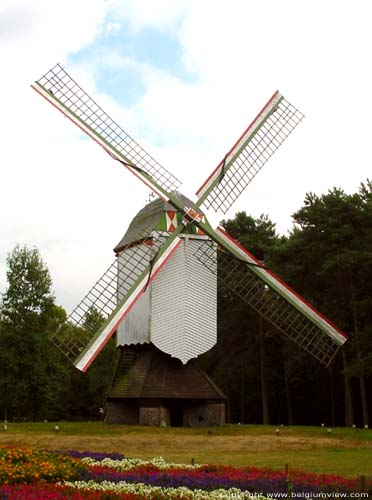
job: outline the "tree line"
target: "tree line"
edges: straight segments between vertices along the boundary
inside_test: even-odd
[[[350,195],[336,188],[323,195],[307,194],[302,207],[293,216],[293,228],[287,236],[278,236],[274,224],[266,215],[254,218],[242,212],[222,224],[230,234],[347,334],[350,338],[327,370],[283,336],[221,284],[218,290],[219,335],[216,346],[200,358],[200,363],[228,397],[228,417],[231,422],[287,424],[369,425],[372,396],[372,184],[368,181],[360,186],[358,192]],[[7,257],[7,287],[0,304],[0,418],[37,420],[99,418],[116,343],[112,339],[85,375],[69,364],[48,339],[66,321],[66,311],[56,304],[50,273],[37,248],[16,246]],[[93,330],[102,319],[93,311],[88,311],[84,327]]]
[[[330,367],[326,369],[295,345],[279,334],[274,328],[221,288],[219,300],[219,322],[221,329],[218,342],[214,349],[204,356],[204,366],[228,396],[230,417],[233,421],[281,424],[369,425],[372,398],[372,182],[362,183],[357,193],[350,195],[336,188],[321,196],[310,193],[306,195],[303,207],[293,215],[293,228],[288,236],[277,236],[274,223],[265,216],[255,219],[241,211],[234,219],[222,222],[226,230],[350,337],[338,354]]]

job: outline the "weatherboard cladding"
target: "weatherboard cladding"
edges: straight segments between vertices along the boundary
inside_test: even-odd
[[[133,306],[125,318],[119,326],[117,330],[117,345],[128,345],[141,343],[149,343],[151,340],[150,332],[151,312],[151,284],[147,289]]]
[[[117,345],[126,345],[150,342],[150,305],[151,297],[150,286],[134,305],[118,328],[117,331]],[[138,246],[145,246],[147,243],[141,243],[135,246],[132,246],[121,251],[117,258],[119,260],[118,273],[118,283],[126,282],[121,275],[121,269],[128,269],[128,265],[121,265],[119,264],[130,260],[132,256]],[[118,301],[127,293],[127,289],[122,288],[119,284],[118,293]],[[150,260],[151,254],[148,255],[148,260]]]
[[[184,238],[182,244],[171,257],[166,265],[154,280],[152,286],[151,321],[151,340],[158,348],[185,363],[189,360],[207,351],[214,346],[217,340],[217,276],[209,271],[194,255],[198,246],[207,244],[204,239],[195,239],[191,235]]]
[[[117,345],[128,345],[141,343],[148,343],[151,341],[150,330],[150,322],[151,320],[150,315],[151,285],[150,285],[140,298],[134,305],[117,329]]]
[[[216,275],[204,266],[194,255],[197,248],[208,243],[202,236],[184,235],[182,243],[145,292],[134,305],[117,330],[117,345],[132,345],[153,342],[156,346],[185,363],[189,360],[209,350],[217,342],[217,280]],[[162,200],[156,200],[147,206],[136,216],[126,234],[117,247],[119,263],[129,261],[133,252],[141,245],[148,245],[148,242],[138,241],[139,234],[144,238],[143,229],[150,226],[149,220],[159,225],[161,220],[166,224],[166,209],[172,208]],[[118,283],[123,282],[120,269],[128,269],[128,265],[119,266]],[[122,298],[127,291],[118,287],[118,299]],[[190,200],[185,199],[185,203],[191,204]],[[158,233],[153,231],[153,236]]]
[[[121,348],[121,358],[112,385],[107,394],[107,398],[140,399],[164,399],[168,398],[181,399],[225,399],[224,395],[207,375],[204,371],[200,369],[194,359],[184,365],[179,361],[160,351],[153,346],[139,349]]]

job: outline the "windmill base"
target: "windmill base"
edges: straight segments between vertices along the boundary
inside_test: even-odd
[[[198,365],[196,360],[191,360],[185,365],[151,345],[143,345],[134,347],[118,347],[117,359],[113,374],[112,382],[108,390],[105,408],[105,422],[112,424],[200,427],[225,425],[225,396],[202,369]]]
[[[220,426],[225,424],[225,404],[213,402],[194,402],[186,400],[185,401],[159,402],[153,402],[151,406],[141,406],[141,404],[147,405],[147,402],[119,401],[121,402],[107,400],[105,408],[106,415],[105,422],[111,424],[143,425],[152,426],[172,426],[195,427]]]

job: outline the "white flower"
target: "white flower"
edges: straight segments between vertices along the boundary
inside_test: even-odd
[[[154,458],[150,460],[145,460],[133,458],[127,459],[118,460],[114,460],[109,458],[105,458],[102,460],[96,460],[90,457],[82,458],[82,462],[88,465],[93,466],[103,466],[111,468],[117,470],[122,471],[126,471],[138,466],[145,466],[152,465],[157,467],[160,469],[178,468],[185,469],[195,469],[200,468],[203,464],[185,464],[167,463],[164,458],[159,456]]]
[[[106,481],[99,483],[92,481],[85,482],[83,481],[70,482],[66,481],[63,485],[79,489],[85,489],[93,491],[105,491],[109,490],[118,493],[133,493],[141,495],[144,498],[150,498],[155,494],[161,494],[164,500],[172,500],[175,495],[186,498],[188,500],[246,500],[250,499],[263,500],[267,500],[266,497],[245,491],[242,491],[236,488],[226,489],[220,489],[207,492],[203,490],[191,490],[186,487],[171,488],[146,485],[142,483],[128,483],[123,481],[117,483]]]

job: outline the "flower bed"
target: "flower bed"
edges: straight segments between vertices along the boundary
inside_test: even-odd
[[[147,463],[128,460],[115,461],[106,459],[101,462],[97,462],[89,459],[83,461],[91,466],[87,472],[86,479],[98,483],[106,481],[113,483],[127,482],[132,483],[142,483],[148,485],[164,487],[186,487],[191,490],[198,490],[210,491],[218,489],[238,489],[242,491],[259,492],[264,495],[289,492],[300,493],[339,492],[356,491],[358,486],[357,480],[343,478],[338,476],[324,474],[320,475],[294,471],[285,472],[262,468],[250,467],[237,468],[222,466],[201,465],[197,466],[182,466],[174,464],[168,464],[159,458]]]
[[[52,452],[15,448],[0,448],[0,500],[58,500],[62,499],[83,500],[139,500],[144,498],[174,500],[236,500],[273,498],[276,493],[280,499],[287,497],[318,498],[321,493],[331,496],[340,493],[358,492],[358,480],[343,478],[335,475],[313,474],[291,470],[287,472],[255,467],[245,467],[237,468],[213,465],[184,465],[167,463],[160,457],[147,461],[136,459],[125,459],[119,454],[80,452],[73,450],[66,452],[56,451]],[[372,493],[372,485],[370,481],[366,486]]]
[[[102,492],[96,492],[88,490],[77,490],[74,488],[52,485],[36,484],[32,485],[0,486],[0,500],[62,500],[66,499],[73,500],[102,500]],[[111,496],[108,492],[105,496],[105,500],[116,500],[119,498],[117,494],[113,493]],[[132,496],[125,500],[139,500],[144,497]]]
[[[8,447],[6,448],[0,448],[0,484],[27,484],[35,482],[56,482],[66,480],[78,479],[85,470],[85,467],[80,460],[74,458],[69,455],[19,448]]]

